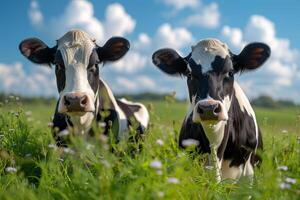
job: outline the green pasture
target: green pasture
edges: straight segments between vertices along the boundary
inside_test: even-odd
[[[248,179],[241,179],[237,184],[230,180],[226,180],[219,183],[215,182],[213,170],[205,169],[204,163],[207,156],[194,154],[192,150],[184,151],[178,148],[176,142],[182,121],[188,108],[186,103],[167,101],[144,101],[151,113],[151,123],[149,129],[141,140],[131,142],[123,141],[117,144],[100,134],[101,130],[96,130],[95,136],[91,138],[70,136],[70,145],[68,149],[62,149],[56,148],[48,125],[54,112],[55,102],[49,104],[23,104],[13,97],[1,103],[0,112],[0,199],[113,199],[239,199],[280,199],[287,200],[300,199],[300,107],[275,109],[255,108],[258,120],[263,134],[264,146],[264,151],[260,153],[263,158],[263,164],[255,170],[255,179],[253,185],[249,185]]]

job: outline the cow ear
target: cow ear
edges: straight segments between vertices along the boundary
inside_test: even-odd
[[[119,59],[125,55],[128,51],[130,47],[130,44],[128,40],[124,38],[120,37],[113,37],[108,40],[103,47],[99,47],[97,50],[98,55],[101,61],[115,61]]]
[[[232,55],[234,68],[236,72],[240,71],[241,72],[247,70],[253,70],[258,68],[259,67],[270,57],[271,51],[269,46],[263,43],[250,43],[245,47],[239,55]]]
[[[164,72],[171,75],[185,75],[187,71],[187,63],[184,58],[179,55],[175,50],[166,48],[165,49],[161,49],[155,52],[152,56],[152,60],[154,64],[155,65]]]
[[[22,54],[31,61],[37,64],[49,64],[49,65],[54,62],[55,47],[53,48],[49,48],[44,42],[37,38],[30,38],[23,40],[19,45],[19,49]]]

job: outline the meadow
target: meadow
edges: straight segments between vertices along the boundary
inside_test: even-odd
[[[204,167],[204,161],[208,155],[196,155],[191,149],[187,151],[178,148],[177,140],[181,124],[187,109],[187,104],[170,100],[162,101],[144,101],[151,113],[151,124],[146,134],[138,141],[129,142],[123,141],[117,144],[112,140],[100,134],[101,130],[96,131],[95,137],[70,137],[70,146],[64,149],[57,148],[48,125],[54,112],[55,102],[46,105],[41,103],[32,104],[28,103],[24,104],[14,97],[10,97],[0,105],[0,199],[130,199],[249,199],[249,195],[254,199],[285,199],[289,200],[300,199],[300,107],[271,109],[261,108],[254,108],[263,134],[264,146],[264,151],[260,152],[263,159],[262,165],[256,169],[254,182],[251,187],[247,180],[242,179],[237,183],[227,180],[217,183],[214,177],[214,172]]]

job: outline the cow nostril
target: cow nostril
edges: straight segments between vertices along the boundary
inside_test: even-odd
[[[67,96],[64,96],[64,103],[67,107],[68,106],[72,103],[68,100]]]
[[[87,104],[88,99],[86,95],[82,97],[80,102],[80,106],[81,105],[83,106]]]
[[[217,114],[221,112],[221,108],[220,104],[216,104],[218,105],[214,108],[214,111],[213,109],[214,114]]]
[[[199,114],[204,114],[204,110],[202,109],[200,105],[199,105],[197,110]]]

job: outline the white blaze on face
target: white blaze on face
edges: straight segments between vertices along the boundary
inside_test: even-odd
[[[95,99],[95,95],[89,83],[88,79],[87,68],[89,63],[89,59],[95,46],[95,44],[85,32],[78,30],[74,30],[67,33],[57,41],[58,45],[58,49],[62,55],[65,67],[65,87],[60,93],[60,98],[63,98],[66,94],[75,93],[81,93],[87,95],[88,101],[88,110],[93,111],[95,110],[94,103]],[[63,111],[63,102],[61,99],[58,109],[59,111]]]
[[[214,61],[216,56],[219,56],[225,59],[228,54],[229,56],[229,51],[227,45],[223,43],[217,39],[204,39],[206,40],[202,40],[199,42],[194,46],[192,46],[192,52],[191,57],[195,62],[197,65],[201,65],[202,69],[202,73],[206,73],[208,71],[212,69],[211,63]]]

